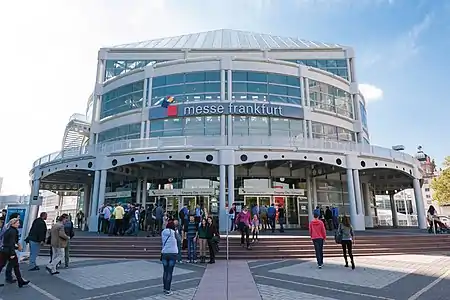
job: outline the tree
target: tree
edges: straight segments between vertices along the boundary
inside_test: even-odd
[[[432,180],[431,187],[433,190],[433,198],[441,205],[450,205],[450,156],[447,156],[443,164],[444,168],[440,175]]]

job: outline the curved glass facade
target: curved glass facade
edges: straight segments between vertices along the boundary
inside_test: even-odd
[[[348,92],[342,90],[331,85],[313,80],[309,80],[309,91],[311,106],[322,110],[329,111],[348,118],[354,118],[353,108],[353,104],[351,96]]]
[[[287,61],[312,67],[318,68],[336,75],[343,78],[347,80],[349,80],[348,72],[347,61],[346,59],[324,60],[322,60],[314,59],[306,60],[302,59],[304,60],[287,60]]]
[[[103,95],[102,98],[100,112],[100,119],[117,114],[142,107],[143,98],[144,80],[125,85],[108,92]]]
[[[272,73],[239,71],[232,71],[232,100],[239,100],[266,101],[276,103],[288,103],[301,105],[301,89],[299,77]]]
[[[155,105],[160,99],[168,96],[172,96],[176,99],[178,103],[187,102],[200,101],[204,100],[209,101],[215,101],[220,100],[220,93],[221,89],[220,84],[221,79],[220,76],[220,71],[208,71],[206,72],[178,73],[165,76],[154,77],[152,80],[152,88],[151,105]]]
[[[367,112],[364,104],[361,100],[360,102],[360,106],[361,120],[363,127],[366,128],[368,127],[367,122]]]
[[[197,135],[209,136],[220,135],[220,116],[198,116],[196,117],[170,118],[166,119],[156,120],[152,120],[150,123],[150,137],[175,136],[199,136]]]
[[[313,138],[319,138],[332,140],[347,141],[356,141],[355,133],[354,133],[349,130],[339,127],[327,124],[325,124],[317,122],[312,122],[312,130]]]
[[[106,81],[117,76],[122,75],[136,69],[143,68],[147,65],[153,63],[161,62],[163,61],[149,60],[143,60],[145,61],[137,60],[107,60],[105,64],[105,74],[104,81]]]
[[[110,142],[112,141],[132,139],[139,139],[140,135],[141,123],[136,123],[132,124],[129,124],[113,128],[99,133],[98,136],[98,143]]]

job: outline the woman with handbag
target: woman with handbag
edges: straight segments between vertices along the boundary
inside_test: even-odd
[[[177,260],[178,250],[178,245],[175,228],[175,225],[172,221],[167,224],[165,229],[161,233],[162,240],[161,261],[163,265],[163,291],[165,295],[172,295],[171,287],[172,277],[175,265]]]
[[[9,221],[9,229],[4,233],[3,240],[3,245],[0,251],[0,273],[5,265],[9,262],[13,267],[14,272],[17,279],[18,284],[19,288],[28,285],[29,281],[23,279],[20,271],[18,257],[16,253],[16,250],[22,251],[22,247],[19,243],[19,233],[18,228],[20,224],[20,218],[14,218]]]
[[[351,261],[351,265],[352,269],[355,269],[355,265],[353,255],[353,246],[355,241],[353,229],[351,225],[350,219],[348,216],[344,216],[342,222],[339,226],[336,235],[336,242],[342,244],[343,255],[345,262],[345,267],[349,267],[347,256],[347,252]]]

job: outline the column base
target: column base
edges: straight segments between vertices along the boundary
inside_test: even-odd
[[[355,221],[354,223],[353,221],[354,227],[353,229],[357,231],[365,231],[366,228],[365,223],[365,216],[362,214],[360,214],[356,216]]]
[[[98,232],[98,217],[96,216],[91,216],[90,218],[89,216],[88,231],[91,232]]]
[[[373,219],[373,217],[371,216],[364,216],[365,226],[365,228],[374,228]]]

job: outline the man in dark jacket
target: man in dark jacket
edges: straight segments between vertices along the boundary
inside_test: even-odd
[[[13,267],[13,263],[9,262],[7,263],[5,274],[5,282],[13,284],[11,283],[13,283],[17,281],[13,276],[12,271]],[[0,233],[0,249],[3,245],[3,236],[6,231],[9,227],[6,223],[5,223]],[[17,213],[13,213],[9,216],[8,220],[10,220],[14,218],[18,218],[21,216]]]
[[[45,244],[44,243],[46,238],[47,228],[45,221],[47,218],[47,213],[42,212],[39,218],[35,219],[32,224],[29,234],[26,240],[29,243],[30,247],[29,271],[36,271],[40,269],[36,264],[36,259],[39,254],[41,246]]]
[[[64,224],[64,231],[66,235],[72,239],[74,236],[74,225],[70,217]],[[69,258],[70,250],[70,240],[68,240],[67,243],[66,247],[64,249],[64,258],[65,268],[67,268],[69,267],[69,263],[70,257]]]

